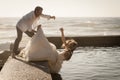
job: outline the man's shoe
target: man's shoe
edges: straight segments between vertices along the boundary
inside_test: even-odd
[[[14,55],[18,55],[20,52],[20,50],[17,50],[13,51]]]
[[[18,55],[20,52],[20,50],[17,50],[15,53],[15,55]]]

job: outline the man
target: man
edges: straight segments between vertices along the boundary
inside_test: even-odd
[[[16,26],[17,32],[17,37],[14,43],[13,54],[13,58],[16,53],[16,55],[19,54],[20,51],[18,49],[20,41],[21,41],[23,32],[25,33],[30,37],[32,37],[36,31],[35,30],[36,26],[37,27],[38,20],[39,22],[40,17],[47,18],[48,20],[51,19],[55,19],[55,16],[46,15],[42,14],[43,8],[38,6],[37,6],[34,11],[32,11],[21,18],[18,22]]]

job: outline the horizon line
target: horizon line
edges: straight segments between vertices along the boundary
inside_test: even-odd
[[[88,17],[93,18],[91,17],[96,18],[101,18],[99,17],[104,18],[119,18],[120,16],[57,16],[55,17],[62,18],[90,18]],[[0,18],[22,18],[19,16],[0,16]]]

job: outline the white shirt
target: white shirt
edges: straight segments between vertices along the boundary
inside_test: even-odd
[[[38,22],[40,18],[41,17],[45,18],[50,19],[50,15],[41,14],[39,17],[35,17],[34,11],[31,11],[31,12],[27,14],[20,19],[17,24],[17,27],[23,32],[28,31],[35,30],[36,26],[37,28]]]

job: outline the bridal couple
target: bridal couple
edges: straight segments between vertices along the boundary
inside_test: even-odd
[[[34,11],[32,11],[21,18],[18,22],[16,26],[17,32],[17,37],[14,43],[13,52],[12,57],[15,58],[15,55],[19,55],[18,54],[22,57],[26,59],[26,61],[42,61],[47,60],[50,67],[50,72],[53,73],[58,73],[60,70],[62,66],[63,61],[69,60],[71,57],[73,52],[76,48],[77,46],[77,42],[74,40],[73,39],[65,41],[64,36],[62,36],[62,38],[64,46],[64,50],[61,52],[57,51],[56,46],[48,41],[44,34],[43,29],[42,31],[41,25],[38,25],[38,22],[40,18],[41,17],[49,19],[47,20],[51,19],[55,19],[55,16],[46,15],[42,13],[43,9],[42,7],[37,6]],[[18,48],[19,46],[20,40],[21,42],[23,32],[29,36],[29,37],[33,37],[31,39],[28,43],[25,48],[20,51]],[[63,28],[61,28],[61,33],[63,33]],[[37,27],[37,31],[36,29]]]

